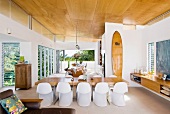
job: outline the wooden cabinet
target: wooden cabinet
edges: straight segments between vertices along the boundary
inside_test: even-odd
[[[150,75],[146,75],[146,76],[138,74],[132,73],[130,75],[131,80],[138,83],[139,84],[140,84],[145,87],[150,89],[151,90],[156,92],[160,94],[165,97],[166,95],[169,99],[170,95],[170,81],[166,81],[162,80],[155,76]]]
[[[157,83],[151,80],[150,80],[143,78],[142,77],[141,83],[142,85],[154,91],[159,93],[160,91],[160,84]]]
[[[15,65],[15,91],[16,89],[16,88],[29,89],[31,86],[31,64],[19,64]]]

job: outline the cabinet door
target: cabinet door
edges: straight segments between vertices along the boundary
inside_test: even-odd
[[[26,70],[26,79],[27,85],[27,89],[31,87],[31,65],[27,65]]]
[[[142,78],[141,80],[141,84],[146,87],[154,91],[159,93],[160,91],[160,84],[157,83],[153,81],[148,79]]]
[[[25,87],[26,83],[25,76],[26,78],[26,67],[24,66],[17,66],[16,69],[16,77],[15,75],[16,83],[15,81],[16,85],[15,83],[16,87],[23,88]]]

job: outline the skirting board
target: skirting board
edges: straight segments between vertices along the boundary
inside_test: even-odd
[[[142,87],[152,92],[153,93],[154,93],[163,98],[169,101],[170,101],[170,98],[166,97],[168,96],[161,95],[161,92],[160,94],[149,89],[143,86]]]

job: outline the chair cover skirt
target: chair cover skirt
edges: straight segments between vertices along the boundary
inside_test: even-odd
[[[41,103],[41,107],[46,107],[51,105],[53,101],[53,92],[52,92],[48,94],[39,94],[39,98],[42,99],[43,99]]]
[[[93,102],[98,106],[103,107],[107,106],[107,94],[101,94],[94,91],[93,94]]]
[[[89,106],[91,101],[91,87],[89,83],[86,82],[82,82],[78,84],[77,89],[77,101],[80,106]]]
[[[111,97],[112,101],[113,104],[117,106],[125,106],[124,94],[118,93],[113,92]]]
[[[91,101],[91,92],[85,94],[81,93],[77,93],[77,103],[78,101],[79,106],[89,106]]]
[[[39,98],[44,100],[41,102],[41,107],[46,107],[52,104],[53,100],[53,95],[54,95],[50,84],[48,83],[39,83],[37,87],[37,93],[39,94]]]
[[[71,104],[73,100],[73,92],[71,91],[67,93],[59,93],[59,106],[67,106],[71,105]]]

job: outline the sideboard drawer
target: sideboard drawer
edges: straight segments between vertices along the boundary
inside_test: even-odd
[[[160,91],[160,84],[157,83],[153,81],[148,79],[142,78],[141,81],[141,85],[142,85],[154,91],[159,93]]]

